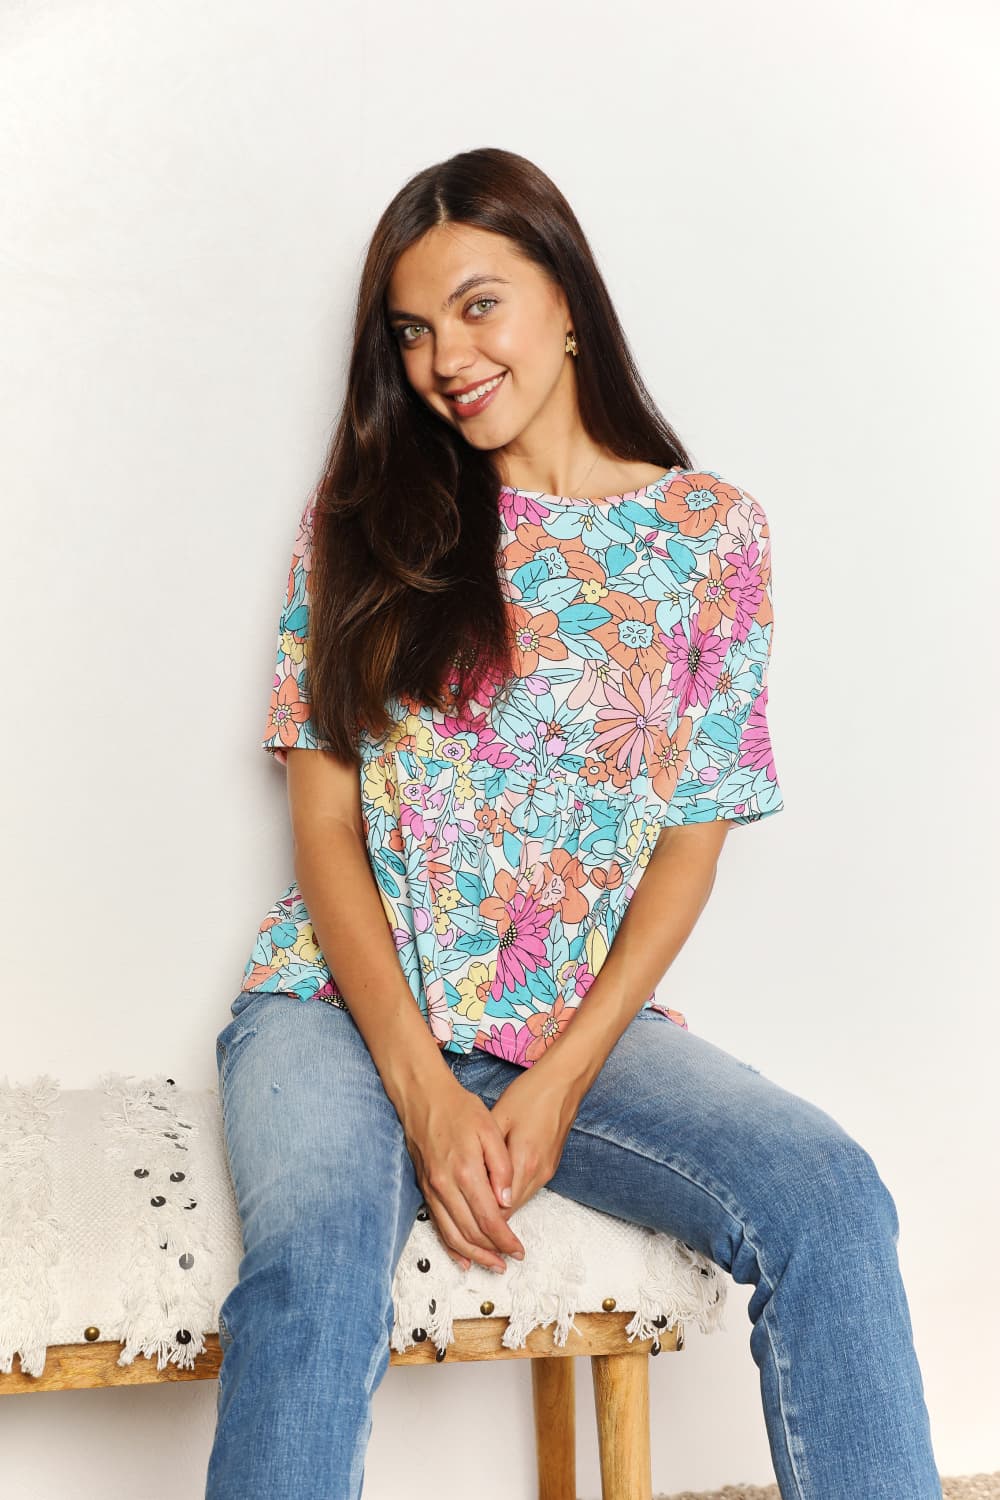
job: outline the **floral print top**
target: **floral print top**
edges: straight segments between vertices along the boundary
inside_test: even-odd
[[[463,714],[448,714],[402,697],[388,704],[394,727],[379,740],[361,734],[360,789],[368,857],[407,982],[440,1047],[463,1054],[476,1047],[528,1068],[561,1036],[600,970],[663,827],[722,819],[742,826],[783,808],[767,723],[767,672],[773,636],[769,525],[759,502],[717,473],[676,467],[640,490],[592,501],[501,487],[503,583],[517,629],[517,674],[506,684],[487,683]],[[310,723],[307,670],[313,491],[300,518],[278,632],[277,659],[262,746],[284,765],[289,747],[327,748]],[[346,1006],[323,956],[297,884],[293,882],[264,916],[240,989],[274,991]],[[658,1003],[654,993],[642,1005],[687,1028],[684,1013]]]

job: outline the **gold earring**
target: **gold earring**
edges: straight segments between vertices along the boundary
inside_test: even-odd
[[[567,334],[565,345],[565,352],[574,356],[578,356],[578,349],[576,339],[572,331]]]

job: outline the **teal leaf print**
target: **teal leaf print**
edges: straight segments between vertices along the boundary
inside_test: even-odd
[[[610,610],[595,604],[580,603],[563,610],[558,616],[560,634],[575,636],[589,632],[606,623],[612,618]]]

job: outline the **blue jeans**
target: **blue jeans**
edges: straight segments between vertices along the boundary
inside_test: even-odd
[[[829,1114],[665,1017],[643,1010],[628,1025],[581,1104],[549,1190],[667,1233],[705,1254],[740,1283],[752,1283],[750,1349],[757,1367],[772,1462],[783,1500],[942,1500],[897,1247],[899,1223],[894,1202],[869,1155]],[[216,1044],[225,1139],[244,1239],[239,1278],[220,1308],[221,1372],[205,1500],[359,1500],[374,1394],[389,1365],[393,1273],[423,1200],[399,1121],[363,1038],[346,1009],[282,994],[239,994]],[[491,1105],[521,1069],[477,1050],[469,1055],[442,1053],[463,1086]]]

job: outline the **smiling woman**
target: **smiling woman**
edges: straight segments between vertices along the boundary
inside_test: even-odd
[[[556,185],[522,156],[484,148],[427,168],[404,185],[380,218],[364,261],[344,405],[323,474],[305,504],[292,548],[262,744],[286,768],[296,874],[260,924],[218,1053],[226,1141],[245,1239],[240,1281],[219,1311],[229,1334],[206,1498],[360,1495],[373,1394],[387,1367],[392,1277],[417,1212],[432,1218],[444,1254],[501,1270],[525,1249],[509,1219],[543,1184],[600,1210],[669,1233],[758,1289],[749,1303],[768,1437],[786,1500],[941,1500],[895,1249],[896,1209],[870,1158],[831,1117],[691,1032],[685,1014],[655,991],[708,901],[726,828],[755,825],[783,808],[768,725],[768,673],[774,630],[770,524],[757,498],[716,471],[695,465],[643,385],[582,229]],[[729,940],[703,955],[704,982],[737,1003],[763,1006],[766,935],[746,949]],[[273,1380],[273,1347],[293,1324],[309,1344],[291,1382]]]

